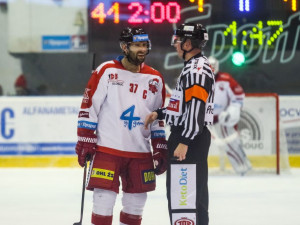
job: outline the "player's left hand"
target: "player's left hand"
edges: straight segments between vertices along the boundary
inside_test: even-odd
[[[181,143],[180,142],[174,152],[174,157],[175,157],[179,158],[176,160],[181,161],[186,159],[186,155],[188,148],[188,146],[184,144]]]
[[[156,175],[158,175],[162,174],[167,170],[168,164],[168,155],[167,144],[166,140],[161,138],[159,140],[158,138],[152,140],[153,152],[153,159],[155,168],[154,171]]]

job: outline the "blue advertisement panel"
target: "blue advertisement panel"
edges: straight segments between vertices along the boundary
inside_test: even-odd
[[[71,37],[69,36],[43,36],[42,39],[42,49],[45,50],[70,50],[72,46],[71,39]]]

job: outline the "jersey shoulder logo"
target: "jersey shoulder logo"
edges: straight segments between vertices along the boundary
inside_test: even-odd
[[[151,91],[154,95],[157,91],[158,92],[159,79],[155,78],[149,81],[149,91]]]

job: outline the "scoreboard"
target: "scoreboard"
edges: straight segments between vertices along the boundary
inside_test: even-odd
[[[206,26],[209,36],[209,40],[204,50],[206,56],[214,55],[220,62],[220,70],[231,73],[243,86],[247,92],[276,92],[280,94],[300,94],[300,89],[296,84],[300,84],[300,80],[295,74],[300,70],[300,66],[296,59],[300,56],[300,45],[299,41],[300,27],[300,4],[298,0],[182,0],[142,0],[138,1],[120,0],[89,0],[88,8],[89,52],[97,52],[97,62],[108,61],[121,53],[118,42],[119,34],[124,27],[135,26],[143,27],[149,34],[152,44],[152,49],[146,60],[147,63],[162,72],[167,82],[172,86],[183,65],[181,60],[177,56],[176,52],[170,45],[172,33],[180,23],[191,22],[200,23]],[[230,61],[234,52],[241,52],[245,57],[244,65],[237,67]]]

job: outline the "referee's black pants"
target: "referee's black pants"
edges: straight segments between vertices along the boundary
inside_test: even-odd
[[[208,217],[208,167],[207,160],[209,148],[211,140],[211,135],[207,127],[204,127],[203,132],[195,137],[193,141],[189,145],[185,161],[180,161],[174,160],[173,154],[177,146],[178,146],[182,130],[177,128],[172,127],[170,136],[168,140],[168,145],[170,164],[167,173],[167,192],[168,204],[170,220],[172,225],[183,224],[208,225],[209,218]]]

